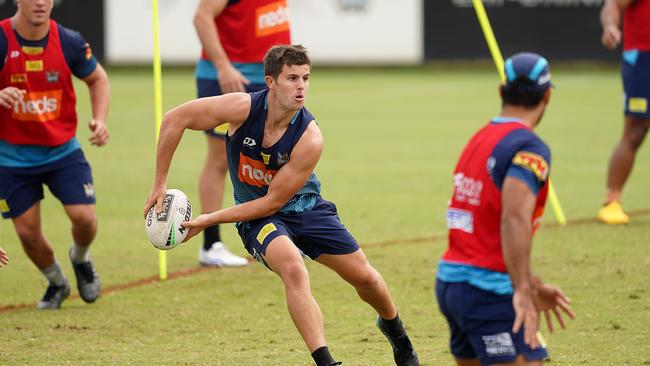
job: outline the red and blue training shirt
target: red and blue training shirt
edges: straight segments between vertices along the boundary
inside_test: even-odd
[[[528,127],[515,118],[497,117],[476,133],[462,152],[454,173],[454,189],[447,211],[447,225],[449,229],[448,248],[441,258],[437,275],[440,280],[450,282],[467,282],[482,289],[500,294],[512,294],[512,287],[503,258],[500,229],[501,225],[502,196],[501,191],[504,180],[509,176],[523,181],[537,197],[534,213],[531,219],[534,229],[538,226],[543,211],[548,189],[548,177],[550,166],[550,151],[545,143]]]
[[[81,147],[75,137],[76,125],[75,101],[71,75],[84,78],[90,75],[97,68],[97,62],[88,44],[80,34],[51,21],[48,34],[41,40],[25,40],[12,28],[11,19],[4,19],[0,28],[0,87],[14,86],[28,92],[22,102],[12,109],[6,109],[0,112],[0,166],[11,167],[28,167],[51,163]]]

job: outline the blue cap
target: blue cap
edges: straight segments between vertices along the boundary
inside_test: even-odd
[[[544,57],[534,53],[525,52],[523,53],[518,53],[507,59],[504,65],[504,69],[506,77],[506,87],[519,78],[524,78],[533,82],[535,91],[543,91],[552,86],[549,63]]]

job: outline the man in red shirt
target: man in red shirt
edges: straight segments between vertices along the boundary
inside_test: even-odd
[[[202,56],[197,64],[195,74],[199,98],[235,92],[251,92],[265,89],[264,72],[262,60],[267,50],[277,44],[291,44],[290,34],[289,11],[286,0],[201,0],[197,8],[194,20],[195,27],[203,48]],[[222,204],[225,178],[228,171],[225,146],[227,124],[206,131],[208,148],[204,166],[199,181],[199,187],[202,213],[207,213],[219,210]],[[242,266],[248,263],[246,259],[230,253],[221,241],[220,228],[217,224],[205,229],[203,236],[203,244],[199,251],[199,261],[201,265],[216,266]]]
[[[648,103],[650,99],[650,0],[606,0],[601,12],[601,21],[603,29],[602,42],[607,49],[614,50],[623,40],[623,50],[622,75],[624,90],[624,111],[625,115],[623,136],[615,148],[611,156],[608,169],[607,190],[604,206],[599,210],[597,217],[600,221],[609,224],[625,224],[629,222],[629,217],[623,210],[621,203],[621,196],[623,188],[631,172],[637,152],[644,140],[650,127],[650,109]],[[621,15],[623,19],[623,32],[620,31]]]
[[[447,225],[449,229],[449,246],[439,262],[437,273],[436,292],[440,310],[448,321],[451,333],[450,342],[451,352],[459,366],[497,365],[541,365],[548,354],[537,338],[539,311],[544,311],[551,331],[549,311],[553,310],[562,326],[564,325],[559,309],[574,317],[567,300],[559,288],[545,284],[531,272],[530,255],[533,234],[543,210],[547,195],[550,164],[550,151],[546,145],[532,130],[541,120],[550,99],[551,85],[549,64],[543,57],[532,53],[518,53],[505,62],[506,83],[501,87],[502,111],[472,137],[464,149],[454,172],[454,188],[447,212]]]
[[[106,73],[93,56],[90,48],[80,34],[59,25],[50,18],[54,0],[16,0],[17,11],[14,17],[0,21],[0,210],[4,218],[12,220],[17,234],[27,255],[48,280],[49,285],[37,307],[41,309],[57,309],[70,292],[70,285],[54,256],[54,252],[41,227],[40,203],[44,183],[61,202],[72,224],[72,244],[69,253],[81,298],[88,303],[94,302],[100,294],[100,283],[89,255],[89,248],[96,234],[97,224],[95,209],[95,195],[91,170],[75,137],[77,126],[76,99],[72,81],[72,74],[81,79],[88,85],[92,106],[92,118],[88,125],[91,131],[90,144],[103,147],[110,138],[105,124],[109,102],[109,85]]]

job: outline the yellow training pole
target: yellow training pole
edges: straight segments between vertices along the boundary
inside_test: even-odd
[[[506,79],[504,69],[504,61],[500,50],[482,2],[482,0],[473,0],[474,8],[487,43],[496,67],[501,79],[502,84],[505,84]],[[549,177],[549,200],[557,221],[562,226],[566,225],[567,221],[554,188]]]
[[[162,89],[161,66],[160,48],[159,39],[159,15],[158,0],[152,0],[153,35],[154,39],[153,61],[154,91],[155,121],[155,133],[156,147],[157,145],[162,118]],[[167,255],[166,251],[159,250],[159,280],[167,280]]]

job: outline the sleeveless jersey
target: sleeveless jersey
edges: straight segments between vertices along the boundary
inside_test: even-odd
[[[64,57],[58,32],[58,25],[51,19],[48,42],[41,54],[30,54],[24,51],[15,36],[10,19],[5,19],[0,24],[8,40],[7,59],[0,73],[0,83],[5,86],[13,86],[19,89],[25,89],[27,93],[22,100],[11,109],[0,108],[0,140],[17,145],[57,146],[69,141],[75,136],[77,125],[77,117],[75,109],[76,99],[70,69]]]
[[[650,0],[635,0],[625,11],[623,17],[623,47],[625,51],[630,50],[650,51]]]
[[[215,24],[217,28],[220,41],[231,62],[236,63],[257,63],[261,62],[268,49],[274,45],[291,43],[290,34],[289,9],[286,0],[243,0],[235,1],[231,0],[221,14],[215,18]],[[208,59],[204,51],[202,52],[202,59]]]
[[[533,173],[542,186],[538,193],[535,209],[532,217],[533,227],[537,229],[547,196],[550,153],[547,146],[526,126],[513,120],[498,122],[493,121],[477,132],[465,148],[456,167],[454,174],[454,189],[447,212],[447,224],[449,229],[448,248],[441,259],[446,262],[472,266],[503,273],[507,272],[503,257],[500,233],[501,219],[501,188],[507,172],[514,165]]]
[[[251,109],[247,119],[232,136],[227,137],[227,153],[230,177],[233,184],[235,203],[239,204],[263,197],[268,192],[268,187],[277,171],[290,160],[293,148],[309,125],[314,119],[313,115],[304,107],[296,113],[282,137],[273,145],[269,147],[262,147],[267,109],[267,100],[268,90],[249,93],[251,98]],[[313,208],[320,193],[320,183],[313,172],[303,187],[280,209],[280,213],[293,213],[309,211]]]

